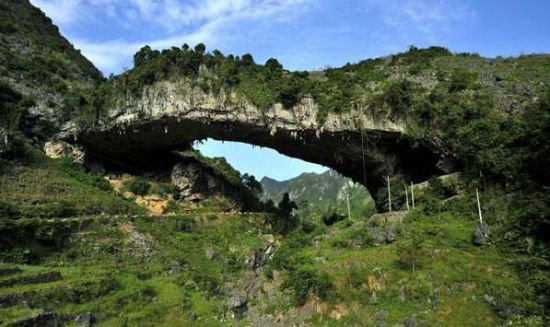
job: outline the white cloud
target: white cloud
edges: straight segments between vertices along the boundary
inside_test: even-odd
[[[182,27],[194,24],[200,24],[224,17],[239,14],[251,17],[261,17],[278,11],[284,8],[311,1],[311,0],[62,0],[61,0],[31,0],[31,2],[43,10],[57,23],[65,27],[81,23],[83,19],[90,19],[92,15],[106,15],[112,18],[116,18],[122,23],[127,25],[128,21],[153,23],[161,25],[170,30],[177,30]]]
[[[469,22],[475,18],[475,12],[469,7],[459,2],[446,0],[387,0],[383,1],[375,0],[370,0],[371,4],[377,7],[381,11],[383,22],[390,27],[395,28],[401,31],[413,31],[422,33],[426,36],[431,37],[440,32],[451,32],[459,25]]]
[[[194,44],[201,42],[210,43],[215,43],[211,39],[214,34],[211,32],[213,24],[207,24],[194,33],[177,35],[169,38],[154,40],[147,42],[129,42],[122,40],[117,40],[99,43],[95,43],[80,39],[74,39],[73,42],[76,48],[81,49],[82,53],[104,72],[108,73],[115,72],[119,72],[121,68],[127,67],[131,63],[131,59],[135,53],[146,44],[150,45],[152,48],[161,49],[182,45],[183,43]]]
[[[105,72],[118,72],[123,66],[129,64],[131,56],[140,48],[146,44],[159,49],[188,43],[192,45],[200,42],[207,43],[210,47],[217,46],[218,41],[224,38],[224,27],[233,26],[241,21],[249,19],[256,20],[269,17],[273,19],[282,19],[290,16],[291,10],[301,11],[303,5],[313,0],[193,0],[187,1],[171,0],[30,0],[39,7],[67,32],[73,26],[87,20],[97,20],[105,16],[109,17],[123,28],[128,29],[139,27],[151,22],[162,28],[168,36],[163,38],[136,42],[128,42],[124,40],[111,40],[99,43],[76,37],[71,39],[77,48],[81,49],[83,54]],[[283,12],[289,13],[278,17],[272,17]],[[192,30],[186,33],[182,30]]]
[[[82,0],[56,0],[52,1],[46,0],[30,0],[34,5],[42,9],[48,16],[54,20],[57,24],[66,25],[73,23],[75,19],[77,10],[81,4]]]
[[[378,43],[378,49],[403,50],[403,44],[435,44],[444,35],[460,30],[475,18],[475,11],[458,0],[355,0],[351,1],[333,0],[31,0],[51,17],[70,38],[77,48],[105,73],[119,72],[123,66],[131,66],[132,55],[143,45],[148,44],[158,49],[202,42],[208,45],[209,49],[229,47],[233,49],[236,42],[258,42],[257,38],[283,38],[282,44],[291,38],[282,31],[264,36],[262,27],[277,22],[295,19],[313,6],[329,5],[327,8],[339,8],[365,12],[367,18],[374,18],[381,23],[370,30],[369,37]],[[294,53],[302,53],[301,57],[320,56],[335,36],[347,34],[346,29],[336,33],[323,34],[334,26],[306,26],[305,29],[312,28],[305,43],[314,45],[313,53],[304,54],[303,44],[295,44],[296,49],[290,48],[284,50]],[[132,42],[123,36],[119,38],[115,37],[104,42],[86,38],[73,32],[83,27],[97,25],[122,30],[122,35],[133,35]],[[159,36],[136,38],[136,35],[150,35],[153,30]],[[347,27],[355,29],[361,27],[354,25]],[[149,33],[139,33],[143,30]],[[242,26],[253,27],[247,29]]]

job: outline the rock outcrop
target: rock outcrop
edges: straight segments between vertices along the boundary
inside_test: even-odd
[[[75,146],[63,141],[49,141],[45,143],[44,148],[45,154],[49,157],[53,159],[68,158],[75,163],[83,165],[85,161],[85,152],[76,146]]]
[[[9,140],[8,133],[6,130],[1,127],[0,128],[0,155],[1,155],[6,152],[7,152],[8,149],[10,144]]]
[[[405,125],[389,118],[381,119],[362,114],[361,109],[342,114],[331,113],[323,122],[318,119],[318,108],[313,99],[305,98],[291,109],[286,109],[279,103],[263,111],[231,92],[222,92],[218,95],[208,94],[183,78],[178,81],[163,81],[144,88],[140,96],[127,95],[117,99],[108,111],[107,119],[97,126],[83,130],[75,131],[77,142],[85,146],[89,152],[104,158],[115,158],[120,161],[149,163],[160,153],[188,146],[194,141],[209,138],[247,143],[274,149],[286,155],[327,166],[366,185],[372,193],[382,186],[386,175],[403,174],[415,180],[425,179],[438,171],[437,164],[440,158],[430,149],[411,146],[403,136]]]
[[[212,170],[196,161],[188,161],[177,163],[173,168],[171,174],[171,182],[177,189],[179,193],[179,198],[192,201],[198,201],[209,195],[224,194],[228,194],[232,191],[235,191],[231,185]]]

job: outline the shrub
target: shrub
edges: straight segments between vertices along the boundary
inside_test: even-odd
[[[311,240],[311,235],[306,234],[300,230],[296,230],[286,236],[284,241],[280,248],[275,253],[272,260],[268,264],[275,269],[282,269],[293,270],[300,263],[302,264],[311,259],[309,258],[299,257],[300,250],[309,245]]]
[[[151,286],[148,285],[141,287],[138,292],[138,295],[140,299],[146,302],[151,302],[157,295],[157,291]]]
[[[412,93],[413,85],[410,81],[406,80],[402,80],[397,82],[393,82],[389,85],[384,94],[384,99],[387,104],[391,107],[393,114],[402,115],[406,113],[408,109],[412,106]]]
[[[357,265],[353,265],[349,270],[346,282],[352,287],[354,288],[358,288],[362,286],[365,281],[366,275],[365,271],[361,266]]]
[[[420,267],[424,259],[425,255],[425,251],[423,245],[423,239],[417,232],[412,232],[410,241],[404,245],[399,246],[399,256],[398,263],[402,268],[406,269],[410,269],[414,272],[418,268]]]
[[[324,272],[320,274],[319,273],[316,279],[315,290],[316,295],[323,300],[327,300],[331,298],[334,286],[329,275]]]
[[[506,324],[510,326],[527,327],[541,327],[545,325],[544,322],[543,317],[539,316],[528,316],[514,315],[511,319],[511,320]]]
[[[335,248],[347,248],[349,245],[350,244],[347,238],[343,237],[339,237],[332,240],[331,241],[331,246]]]
[[[215,297],[220,295],[222,291],[222,284],[220,280],[215,276],[211,275],[211,273],[203,271],[197,270],[193,270],[190,277],[196,284],[200,290],[211,296]]]
[[[0,219],[5,218],[12,219],[20,217],[20,213],[15,206],[7,202],[0,200]]]
[[[450,80],[448,84],[448,88],[449,92],[457,92],[462,91],[468,89],[475,89],[477,86],[476,82],[479,74],[464,69],[460,69],[456,68],[453,72]]]
[[[136,195],[143,196],[149,194],[149,193],[151,186],[148,181],[141,177],[135,177],[133,178],[128,180],[124,182],[123,186],[127,191],[131,192]]]
[[[97,280],[89,281],[79,281],[73,286],[69,289],[64,292],[66,297],[72,302],[83,303],[103,296],[119,288],[119,284],[117,280],[113,277],[109,276],[104,276]]]
[[[150,193],[158,194],[159,196],[163,196],[170,195],[174,197],[176,197],[177,193],[177,188],[173,185],[169,183],[160,183],[156,185],[151,189]]]
[[[180,232],[191,232],[194,230],[195,226],[195,222],[194,218],[185,216],[186,217],[175,217],[173,220],[172,225],[174,230]]]
[[[445,183],[439,178],[435,176],[434,176],[429,179],[428,184],[429,190],[432,194],[438,198],[447,198],[452,196],[456,194],[452,186],[447,183]]]
[[[345,216],[335,212],[331,213],[333,214],[330,214],[323,216],[322,220],[325,225],[330,226],[331,226],[337,222],[345,220],[346,218]]]
[[[304,305],[306,301],[310,291],[312,289],[317,285],[317,276],[315,267],[308,265],[304,265],[299,267],[295,270],[290,272],[288,276],[283,285],[283,287],[292,289],[294,294],[294,301],[295,305]]]
[[[69,176],[74,179],[84,184],[93,186],[103,191],[112,191],[112,188],[108,181],[99,175],[94,174],[85,172],[81,167],[74,163],[68,158],[64,158],[57,161],[57,168],[65,175]]]

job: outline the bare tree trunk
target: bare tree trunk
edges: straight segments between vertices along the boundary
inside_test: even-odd
[[[390,178],[388,174],[387,179],[388,195],[388,204],[389,212],[392,212],[391,195],[391,191]]]
[[[411,210],[410,209],[409,204],[409,199],[407,187],[405,184],[405,189],[406,203],[407,211]]]
[[[415,207],[415,202],[414,189],[414,185],[412,181],[411,182],[411,190],[412,206],[413,210]]]
[[[349,193],[347,193],[347,203],[348,215],[348,219],[351,220],[351,213],[350,206]]]
[[[482,213],[481,208],[479,194],[477,187],[476,189],[476,194],[478,210],[480,225],[484,224],[483,223]]]

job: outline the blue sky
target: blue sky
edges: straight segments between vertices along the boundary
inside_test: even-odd
[[[538,52],[550,52],[550,1],[546,0],[277,0],[31,0],[51,17],[65,36],[106,74],[120,72],[126,67],[131,67],[132,56],[142,45],[147,44],[159,49],[181,45],[186,42],[192,45],[203,41],[209,50],[218,49],[227,54],[251,53],[258,63],[272,57],[276,57],[286,68],[294,70],[309,70],[338,65],[405,50],[411,43],[417,46],[442,45],[454,51],[476,52],[485,56],[510,55]],[[266,175],[281,179],[292,177],[304,171],[323,171],[322,167],[285,158],[268,151],[253,149],[249,146],[226,143],[208,142],[200,147],[205,154],[226,156],[231,163],[243,172],[254,173],[258,178]]]

